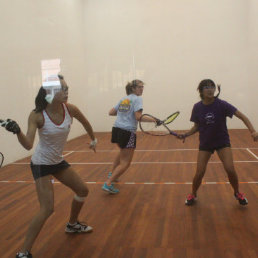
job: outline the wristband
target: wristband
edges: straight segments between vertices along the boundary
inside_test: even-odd
[[[91,147],[95,147],[97,143],[97,139],[95,137],[95,139],[91,141],[90,145]]]

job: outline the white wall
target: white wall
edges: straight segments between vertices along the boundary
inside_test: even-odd
[[[253,10],[250,14],[250,1],[221,0],[217,1],[211,0],[164,0],[160,1],[152,0],[132,0],[128,1],[110,0],[88,0],[85,5],[85,41],[86,51],[87,81],[90,86],[89,99],[90,106],[94,107],[95,112],[89,115],[90,119],[97,128],[104,131],[109,130],[114,120],[106,115],[107,111],[125,94],[124,87],[127,81],[136,77],[145,81],[146,85],[144,92],[144,111],[162,117],[176,110],[181,110],[181,115],[174,124],[174,129],[188,129],[191,125],[189,118],[193,104],[200,99],[196,90],[200,80],[210,78],[222,84],[221,98],[226,100],[233,104],[250,117],[258,129],[258,118],[254,116],[253,110],[257,107],[257,103],[254,99],[254,89],[248,82],[250,78],[258,79],[256,73],[250,71],[248,65],[252,51],[249,51],[248,30],[250,23],[257,21],[257,16]],[[235,118],[228,123],[230,128],[244,128],[242,122]],[[252,20],[247,16],[252,14]],[[253,44],[253,49],[258,47]]]
[[[258,71],[258,14],[258,0],[251,0],[247,2],[249,2],[248,17],[248,25],[249,23],[248,32],[248,50],[249,48],[247,65],[248,69],[248,79],[245,90],[243,94],[247,95],[245,106],[247,106],[248,110],[248,115],[254,122],[256,126],[256,130],[258,130],[258,121],[257,123],[258,118],[257,114],[258,102],[258,75],[257,77]]]
[[[41,84],[41,60],[45,59],[60,58],[62,71],[70,85],[70,98],[72,102],[77,103],[80,108],[85,111],[87,110],[87,104],[84,97],[87,93],[84,82],[84,62],[82,32],[82,14],[81,1],[61,0],[46,1],[34,0],[20,0],[4,1],[0,0],[0,29],[1,33],[0,48],[0,85],[1,89],[0,114],[0,118],[11,118],[17,121],[25,133],[27,129],[27,119],[29,114],[34,107],[34,100]],[[1,132],[0,137],[0,151],[5,154],[5,164],[29,155],[31,152],[26,151],[18,142],[15,136],[0,128]],[[83,130],[76,122],[69,138],[82,134]],[[81,95],[81,89],[85,92]]]
[[[136,78],[144,80],[146,84],[144,92],[144,111],[163,117],[176,110],[180,110],[181,114],[174,123],[174,129],[188,129],[191,125],[189,118],[193,104],[200,99],[196,90],[199,80],[210,78],[223,85],[221,98],[226,99],[248,115],[258,130],[257,104],[258,26],[258,4],[256,0],[158,0],[54,0],[50,1],[28,0],[0,0],[0,29],[1,33],[0,50],[0,87],[1,91],[0,118],[14,118],[26,132],[28,114],[34,107],[34,100],[41,83],[40,60],[45,59],[60,58],[62,71],[70,85],[70,101],[78,106],[86,115],[96,131],[110,131],[114,118],[107,116],[107,112],[125,93],[124,87],[127,81]],[[7,164],[30,154],[19,145],[15,136],[2,129],[0,136],[0,151],[5,154]],[[69,138],[75,137],[85,132],[76,121]],[[237,118],[229,121],[229,128],[245,128]]]

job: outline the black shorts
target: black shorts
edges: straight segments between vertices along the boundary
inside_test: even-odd
[[[224,148],[231,147],[231,144],[224,144],[226,145],[222,145],[218,147],[212,147],[214,148],[206,147],[201,147],[200,145],[199,149],[200,151],[204,151],[211,152],[213,154],[215,150],[217,151]]]
[[[121,128],[113,127],[112,130],[112,135],[111,142],[113,143],[117,143],[121,149],[128,148],[136,148],[136,134],[133,132],[122,129]]]
[[[63,170],[69,167],[71,165],[64,160],[63,161],[57,164],[53,165],[38,165],[32,163],[32,161],[30,165],[31,167],[32,172],[34,179],[35,180],[39,179],[38,178],[46,176],[51,174],[52,175],[57,172],[61,170]]]

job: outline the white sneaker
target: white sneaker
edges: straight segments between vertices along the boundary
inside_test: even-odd
[[[77,221],[74,225],[72,225],[69,223],[67,223],[65,231],[67,233],[89,233],[93,231],[93,228],[92,227],[81,223]]]
[[[16,258],[32,258],[32,254],[30,252],[26,251],[25,253],[18,252],[16,255]]]

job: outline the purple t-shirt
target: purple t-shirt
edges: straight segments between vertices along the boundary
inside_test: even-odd
[[[232,118],[237,109],[232,105],[223,100],[216,98],[212,104],[208,105],[204,105],[201,101],[195,104],[193,108],[191,117],[190,121],[197,123],[199,126],[199,132],[200,148],[206,148],[210,149],[220,147],[230,143],[230,141],[226,123],[226,116]]]

